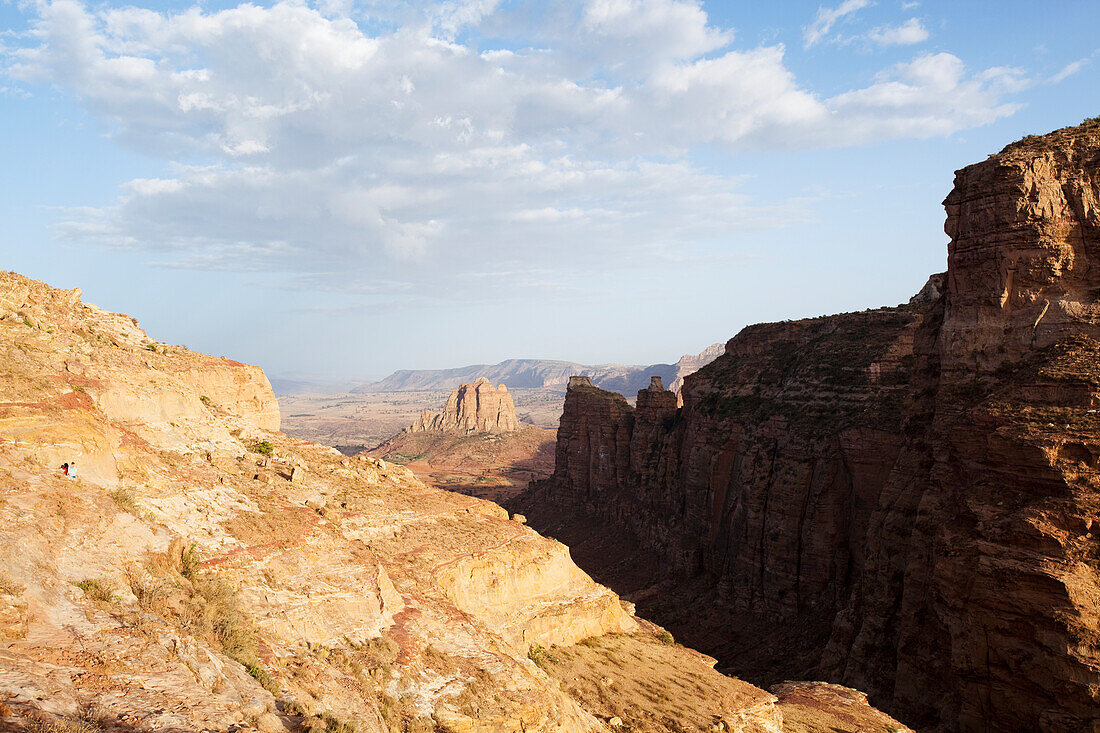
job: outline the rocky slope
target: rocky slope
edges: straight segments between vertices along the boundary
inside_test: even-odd
[[[152,341],[132,319],[82,304],[79,291],[60,291],[12,273],[0,273],[0,570],[0,729],[20,731],[361,731],[598,731],[608,729],[607,710],[621,711],[624,728],[632,727],[633,696],[652,671],[622,660],[652,658],[662,630],[632,616],[631,608],[572,564],[567,548],[534,532],[492,503],[426,487],[403,468],[372,458],[354,458],[279,434],[277,406],[262,370]],[[670,699],[696,699],[709,726],[746,732],[782,731],[782,698],[712,671],[713,660],[675,646],[678,672],[665,674],[667,699],[646,700],[645,719],[663,720],[675,711]],[[581,640],[591,664],[618,671],[592,681],[603,693],[560,684],[553,673]],[[59,465],[76,461],[76,477],[65,476]]]
[[[947,200],[948,268],[906,306],[746,328],[727,343],[724,355],[685,380],[682,410],[658,383],[639,393],[637,408],[582,379],[571,381],[559,430],[555,474],[519,501],[533,523],[567,537],[575,524],[596,520],[632,554],[586,551],[592,571],[633,585],[641,608],[758,682],[784,675],[819,677],[867,691],[873,702],[922,730],[1007,731],[1100,730],[1100,386],[1100,123],[1095,121],[1010,146],[990,159],[959,171]]]

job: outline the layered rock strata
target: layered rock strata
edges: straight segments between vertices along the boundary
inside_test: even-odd
[[[1093,122],[1012,145],[988,160],[959,171],[947,200],[948,268],[906,306],[746,328],[726,344],[724,355],[684,381],[682,410],[655,385],[639,393],[638,409],[580,379],[571,382],[560,426],[554,478],[534,486],[519,508],[539,527],[539,506],[558,506],[626,533],[650,561],[664,597],[698,593],[691,613],[664,610],[718,652],[724,665],[761,674],[768,665],[857,687],[875,703],[922,730],[1005,731],[1075,731],[1100,729],[1100,424],[1100,268],[1100,124]]]
[[[666,646],[660,629],[634,618],[631,607],[574,565],[565,546],[541,536],[493,503],[427,487],[404,468],[372,457],[353,458],[273,431],[274,399],[261,370],[149,340],[133,321],[80,303],[77,291],[60,291],[14,274],[0,272],[0,350],[6,361],[0,377],[0,729],[137,731],[314,730],[574,733],[607,730],[607,700],[631,729],[646,730],[645,721],[675,724],[673,702],[692,695],[694,716],[745,733],[778,733],[783,727],[778,695],[714,672],[713,661],[694,653],[653,654]],[[586,664],[616,670],[590,681],[603,690],[597,698],[554,677],[582,640]],[[675,666],[659,671],[661,696],[652,695],[652,669],[622,660],[677,659]],[[634,703],[637,690],[650,695],[641,719]],[[60,464],[76,462],[76,477],[62,474]]]
[[[463,384],[451,393],[441,413],[434,413],[426,409],[406,432],[430,432],[441,433],[456,432],[467,433],[484,432],[497,433],[515,431],[520,427],[511,395],[504,383],[495,388],[488,379],[482,377],[469,384]]]

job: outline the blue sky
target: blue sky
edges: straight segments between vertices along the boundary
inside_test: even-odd
[[[439,368],[520,356],[637,364],[671,360],[732,336],[745,324],[902,303],[945,263],[942,202],[956,170],[1027,134],[1045,132],[1099,114],[1100,60],[1096,2],[871,2],[700,3],[682,0],[355,2],[97,4],[55,0],[0,3],[0,240],[1,266],[64,287],[80,286],[88,302],[136,316],[155,338],[261,364],[271,373],[373,379],[398,368]]]

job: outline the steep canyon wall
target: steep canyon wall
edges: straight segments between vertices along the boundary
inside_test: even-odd
[[[630,535],[650,562],[667,598],[701,579],[719,616],[696,612],[684,626],[706,627],[721,663],[740,670],[777,668],[852,685],[869,693],[872,701],[920,729],[983,731],[1100,729],[1100,422],[1100,131],[1094,122],[1014,144],[990,159],[959,171],[947,200],[948,268],[906,306],[746,328],[727,343],[724,355],[685,380],[682,409],[659,382],[640,392],[637,409],[579,377],[571,382],[559,431],[554,478],[534,485],[523,502],[556,506]]]

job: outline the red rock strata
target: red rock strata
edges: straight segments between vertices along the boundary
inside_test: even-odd
[[[679,626],[711,641],[704,649],[734,669],[779,669],[857,687],[879,706],[922,730],[1011,731],[1100,731],[1100,248],[1100,123],[1095,121],[1010,145],[998,155],[959,171],[948,199],[949,270],[906,306],[746,328],[727,343],[724,355],[685,380],[682,409],[657,385],[639,393],[638,409],[580,379],[571,382],[559,430],[555,476],[528,492],[523,509],[538,527],[537,504],[566,507],[631,537],[659,571],[665,598],[704,588],[701,602],[679,615]]]

